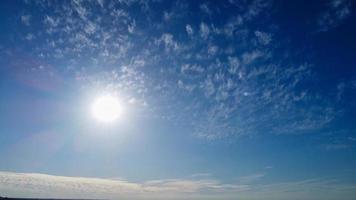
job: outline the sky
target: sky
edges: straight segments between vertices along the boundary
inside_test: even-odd
[[[356,28],[355,2],[351,0],[290,1],[274,0],[171,1],[159,0],[32,1],[2,0],[0,7],[0,196],[17,197],[54,198],[141,199],[199,199],[308,200],[351,200],[356,198]],[[109,124],[98,121],[90,110],[96,98],[106,95],[114,96],[122,108],[119,118]]]

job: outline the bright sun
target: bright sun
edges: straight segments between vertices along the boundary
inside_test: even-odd
[[[91,110],[93,117],[95,117],[98,121],[102,122],[106,122],[106,123],[115,121],[118,117],[119,118],[122,113],[122,108],[117,98],[113,96],[109,95],[104,95],[106,96],[101,96],[95,99],[95,100],[92,105]]]

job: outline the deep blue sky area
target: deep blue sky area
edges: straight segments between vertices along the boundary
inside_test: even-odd
[[[173,1],[157,0],[35,1],[3,0],[0,6],[0,196],[48,198],[149,199],[202,199],[333,200],[351,200],[356,198],[356,27],[355,2],[351,0],[289,1],[275,0]]]

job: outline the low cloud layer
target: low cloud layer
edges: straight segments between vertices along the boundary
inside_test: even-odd
[[[184,179],[169,179],[148,181],[140,183],[114,179],[74,177],[57,176],[35,173],[26,173],[0,172],[0,193],[2,196],[15,197],[54,198],[118,199],[208,199],[233,199],[237,198],[256,199],[283,199],[287,197],[290,199],[337,199],[340,194],[346,199],[352,199],[356,194],[356,185],[342,183],[336,180],[325,180],[313,179],[291,182],[267,184],[258,184],[256,179],[256,183],[246,182],[243,178],[236,184],[224,184],[217,180],[212,179],[208,177],[194,176]]]
[[[149,181],[142,183],[136,183],[123,180],[96,178],[70,177],[62,176],[56,176],[44,174],[32,173],[24,173],[0,172],[0,194],[12,197],[62,198],[87,198],[104,199],[127,198],[127,199],[144,197],[153,198],[163,197],[161,198],[197,195],[202,191],[211,192],[218,192],[227,191],[234,192],[243,191],[248,189],[248,185],[224,185],[215,180],[203,179],[199,180],[193,179],[179,179],[157,180]]]

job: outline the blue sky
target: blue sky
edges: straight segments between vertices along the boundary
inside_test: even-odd
[[[118,1],[16,1],[0,1],[0,159],[0,195],[17,197],[159,199],[351,199],[356,196],[356,126],[354,122],[356,117],[356,51],[355,2],[346,0],[304,1],[253,0],[205,1],[122,0]],[[117,95],[124,111],[121,118],[110,124],[103,124],[94,119],[90,112],[90,107],[95,98],[105,94]]]

